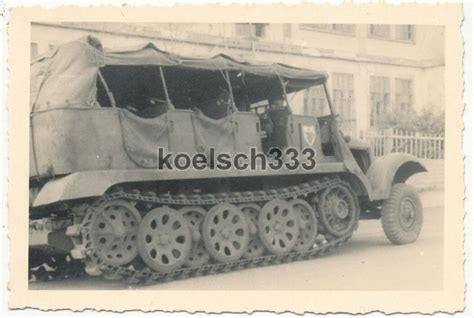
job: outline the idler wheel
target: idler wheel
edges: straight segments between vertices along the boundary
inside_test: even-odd
[[[220,203],[209,210],[203,222],[202,229],[203,241],[210,255],[219,262],[228,262],[237,260],[243,256],[247,249],[249,241],[249,227],[245,215],[239,208],[234,205],[226,203]]]
[[[305,200],[299,199],[291,200],[290,203],[297,214],[299,219],[298,221],[299,229],[300,230],[297,242],[294,248],[295,251],[301,252],[309,250],[312,247],[316,240],[317,234],[317,222],[313,208]]]
[[[348,188],[342,185],[336,185],[325,190],[322,194],[319,201],[320,218],[324,229],[330,234],[339,237],[349,234],[356,226],[359,215],[359,209],[356,197]]]
[[[113,200],[105,203],[99,207],[97,213],[95,213],[91,221],[91,228],[90,233],[92,244],[97,255],[107,263],[118,266],[124,265],[132,261],[138,255],[137,242],[137,236],[141,217],[137,209],[129,203],[123,200]]]
[[[258,236],[258,229],[257,231],[258,223],[258,218],[261,208],[258,204],[254,203],[244,203],[237,206],[244,213],[247,218],[248,223],[250,232],[250,241],[246,252],[244,255],[245,258],[252,258],[262,256],[265,252],[265,248],[261,242]]]
[[[176,269],[182,266],[186,261],[190,254],[192,244],[191,231],[185,218],[174,209],[167,207],[161,207],[152,210],[145,216],[139,226],[138,239],[138,247],[139,253],[145,263],[151,268],[160,272],[168,272]]]
[[[203,208],[196,206],[185,206],[178,211],[187,220],[192,236],[192,242],[193,240],[191,251],[189,256],[185,262],[185,265],[189,267],[196,267],[201,266],[208,263],[210,259],[210,256],[206,249],[202,240],[201,239],[201,226],[205,216],[206,212]]]
[[[263,207],[259,217],[258,226],[258,230],[261,241],[267,250],[272,253],[278,255],[284,254],[290,252],[296,244],[298,239],[299,233],[298,216],[295,212],[291,204],[284,200],[279,199],[275,199],[266,203]]]

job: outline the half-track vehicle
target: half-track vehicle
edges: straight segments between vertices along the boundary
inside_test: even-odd
[[[153,44],[119,51],[106,51],[97,39],[90,36],[57,47],[31,63],[30,130],[29,274],[31,279],[52,279],[82,272],[92,275],[135,282],[158,282],[307,259],[326,253],[348,240],[363,217],[380,218],[387,238],[396,245],[416,241],[422,226],[422,207],[418,194],[406,181],[412,175],[427,170],[416,158],[407,154],[396,153],[374,159],[368,146],[344,136],[339,129],[326,84],[328,77],[325,73],[278,64],[265,65],[242,62],[222,54],[207,59],[184,57],[162,51]],[[309,169],[302,167],[276,169],[216,169],[211,150],[231,156],[255,149],[273,163],[277,158],[270,155],[272,149],[312,149],[316,155],[316,164]],[[292,111],[291,96],[317,86],[324,91],[326,109],[319,116],[300,115]],[[158,164],[162,158],[158,148],[174,153],[200,154],[205,169],[171,170]]]

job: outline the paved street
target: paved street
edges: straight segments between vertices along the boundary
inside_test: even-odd
[[[339,249],[328,255],[312,260],[211,276],[196,278],[140,288],[148,289],[185,290],[191,289],[202,290],[248,290],[286,290],[290,289],[303,290],[433,290],[442,288],[443,262],[443,203],[444,191],[430,191],[421,194],[425,210],[423,231],[417,242],[411,245],[399,246],[392,245],[385,237],[379,220],[363,220],[353,238]],[[35,283],[29,286],[34,289],[113,289],[136,288],[136,286],[127,286],[121,283],[88,277],[74,280],[45,283]]]

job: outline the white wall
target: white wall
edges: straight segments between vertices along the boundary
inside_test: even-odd
[[[423,103],[420,107],[432,107],[438,111],[444,111],[445,107],[445,70],[444,66],[435,67],[424,69],[423,75],[421,79],[422,83],[420,86],[421,93],[424,97],[422,99]]]

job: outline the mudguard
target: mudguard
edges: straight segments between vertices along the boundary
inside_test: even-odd
[[[103,195],[111,186],[127,182],[141,182],[190,178],[206,178],[201,171],[162,171],[151,169],[136,169],[134,170],[112,170],[84,171],[76,172],[60,178],[50,181],[40,190],[33,203],[33,207],[37,207],[61,201],[95,197]],[[217,171],[216,176],[221,176]]]
[[[370,182],[372,191],[371,196],[371,201],[376,200],[380,200],[389,198],[392,184],[404,182],[411,176],[418,173],[427,171],[426,167],[415,157],[409,154],[393,153],[388,155],[378,158],[372,163],[367,172],[367,176]]]
[[[37,207],[63,201],[85,198],[97,197],[102,195],[112,186],[125,183],[172,180],[192,180],[214,178],[241,177],[255,176],[251,171],[234,169],[230,171],[220,170],[216,170],[211,174],[205,170],[196,170],[192,169],[184,170],[133,169],[135,170],[113,170],[79,171],[47,182],[39,191],[39,192],[33,200],[32,206]],[[315,173],[336,173],[344,170],[343,163],[328,163],[318,171],[315,168]],[[304,175],[308,172],[303,169],[294,171],[292,170],[283,170],[280,175],[292,175],[296,173]],[[275,174],[272,170],[260,171],[259,176],[271,176]]]
[[[36,207],[64,200],[70,200],[82,198],[94,197],[102,195],[111,185],[126,181],[151,180],[158,178],[157,171],[149,170],[135,170],[132,177],[130,171],[124,170],[120,171],[116,170],[106,170],[102,171],[85,171],[73,173],[68,175],[48,182],[43,187],[33,201],[33,207]]]
[[[135,170],[118,170],[84,171],[78,172],[50,181],[42,188],[34,199],[32,206],[37,207],[61,201],[100,196],[106,192],[112,185],[128,182],[140,182],[179,179],[194,179],[207,178],[211,176],[200,171],[161,171],[150,169],[139,169]],[[376,159],[370,167],[366,175],[362,172],[353,158],[350,154],[350,150],[346,147],[342,147],[345,154],[344,166],[351,177],[353,184],[357,186],[356,192],[360,195],[368,195],[370,201],[385,199],[389,197],[392,184],[406,181],[411,175],[428,170],[414,157],[406,154],[392,154]],[[212,176],[216,178],[223,177],[236,177],[245,175],[244,171],[229,173],[216,171]],[[341,171],[342,166],[338,163],[333,167],[335,172]],[[263,176],[272,174],[268,170]],[[286,174],[293,174],[290,170]]]

